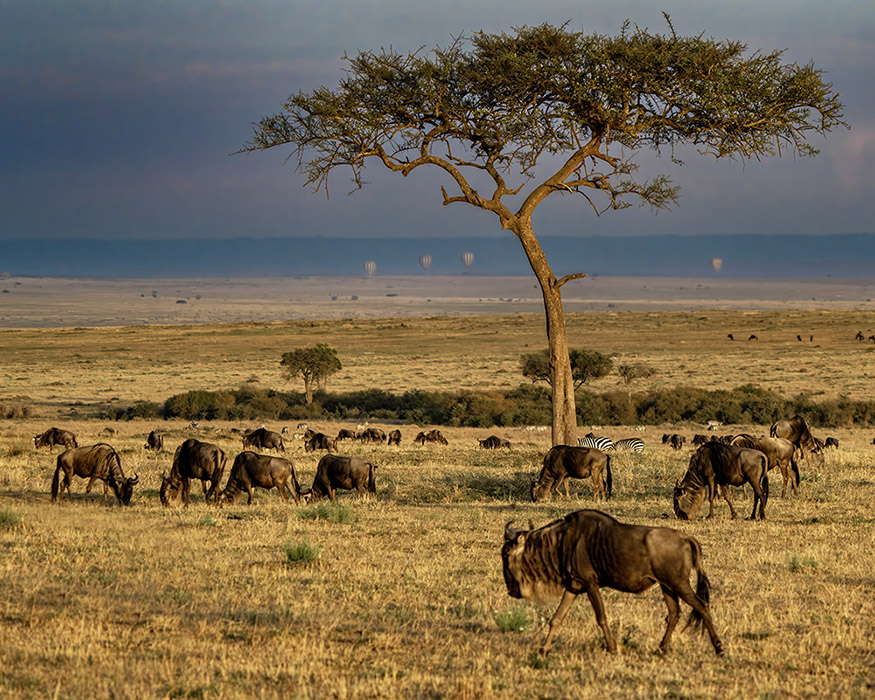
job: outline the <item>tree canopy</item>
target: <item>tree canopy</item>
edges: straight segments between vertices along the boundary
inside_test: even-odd
[[[613,362],[610,357],[597,351],[584,349],[572,349],[570,353],[570,360],[574,382],[576,388],[593,379],[603,377],[610,373],[613,366]],[[523,375],[534,383],[540,380],[552,385],[552,377],[549,350],[521,355],[520,366]]]
[[[331,375],[342,369],[342,364],[336,354],[336,350],[326,342],[307,348],[301,348],[282,354],[281,364],[285,369],[286,374],[291,380],[299,377],[303,379],[305,387],[305,395],[307,403],[312,403],[314,388],[320,385]]]
[[[344,57],[348,66],[335,91],[325,87],[291,95],[278,113],[262,117],[242,152],[290,145],[309,186],[328,193],[328,176],[338,168],[349,172],[356,187],[362,187],[365,164],[371,160],[405,176],[422,166],[438,167],[448,177],[440,192],[444,205],[463,203],[496,214],[501,227],[517,236],[541,288],[545,306],[552,378],[554,444],[573,442],[576,425],[573,383],[561,294],[562,285],[585,274],[577,272],[556,279],[533,230],[532,216],[542,202],[556,193],[581,196],[597,215],[637,203],[664,210],[677,202],[678,190],[664,174],[645,181],[638,176],[638,162],[646,148],[666,153],[678,163],[676,147],[685,144],[717,158],[757,159],[778,154],[809,156],[818,152],[806,139],[846,125],[838,93],[814,64],[783,63],[781,51],[750,53],[742,42],[676,34],[667,15],[667,35],[625,25],[617,36],[588,34],[546,24],[498,34],[479,32],[457,38],[449,46],[403,54],[387,48]]]

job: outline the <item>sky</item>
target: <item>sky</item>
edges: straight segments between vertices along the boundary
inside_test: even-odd
[[[342,54],[386,47],[402,52],[447,45],[454,37],[476,31],[497,32],[548,22],[587,32],[617,34],[625,20],[664,33],[662,9],[670,13],[676,33],[744,41],[752,51],[786,49],[785,60],[803,63],[813,60],[842,95],[851,131],[841,129],[812,142],[822,151],[815,159],[785,157],[744,163],[693,156],[682,168],[646,152],[641,160],[642,172],[668,174],[681,188],[680,204],[670,213],[634,208],[597,217],[579,198],[550,198],[535,216],[536,232],[543,235],[603,235],[781,233],[825,234],[875,232],[875,4],[871,0],[789,1],[615,0],[611,2],[552,0],[443,0],[436,4],[412,0],[92,1],[0,0],[0,240],[53,238],[170,239],[293,236],[387,237],[504,235],[493,216],[464,205],[442,207],[438,173],[417,173],[405,179],[384,171],[375,162],[366,170],[367,187],[355,192],[344,173],[331,180],[331,197],[311,192],[286,150],[233,155],[249,138],[258,117],[278,111],[288,94],[336,85],[343,69]]]

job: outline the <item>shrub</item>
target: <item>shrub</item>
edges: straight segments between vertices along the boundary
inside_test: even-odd
[[[520,633],[524,632],[530,627],[534,620],[527,607],[521,604],[510,606],[499,612],[493,612],[493,619],[500,630],[504,632],[511,632]]]
[[[0,510],[0,528],[9,529],[13,528],[20,522],[21,518],[20,514],[7,508]]]
[[[321,555],[322,547],[311,544],[305,540],[298,542],[287,541],[283,543],[282,548],[286,558],[286,563],[290,565],[307,564],[315,562]]]
[[[326,503],[321,503],[314,506],[297,510],[297,516],[302,519],[307,520],[326,520],[338,523],[346,523],[351,522],[353,518],[352,513],[348,507],[342,505]]]

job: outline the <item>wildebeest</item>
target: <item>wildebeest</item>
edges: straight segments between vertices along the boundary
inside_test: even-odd
[[[765,454],[768,462],[768,471],[777,466],[781,471],[783,479],[781,498],[785,496],[787,484],[790,479],[789,473],[791,469],[795,477],[791,483],[793,493],[797,494],[800,481],[800,473],[795,458],[795,447],[790,441],[783,438],[762,437],[756,438],[749,435],[742,434],[735,437],[730,444],[758,450]]]
[[[267,489],[276,488],[284,502],[288,503],[288,495],[291,494],[296,503],[300,502],[301,491],[293,464],[290,460],[284,458],[258,454],[250,451],[244,451],[237,455],[232,465],[227,484],[221,494],[221,499],[232,504],[243,490],[248,493],[247,505],[253,502],[253,486]]]
[[[695,446],[700,446],[711,440],[711,437],[703,434],[695,434],[692,439],[691,444]]]
[[[427,442],[435,442],[440,444],[447,445],[448,442],[439,429],[435,429],[428,431],[420,431],[412,442],[423,445]]]
[[[504,448],[509,449],[511,448],[511,444],[509,440],[492,435],[485,439],[478,439],[480,449],[495,449]]]
[[[727,338],[731,341],[734,341],[734,337],[732,333],[728,333],[730,334],[727,334]]]
[[[53,427],[40,434],[35,435],[34,438],[35,449],[39,449],[40,447],[47,446],[52,450],[54,445],[61,445],[67,448],[79,447],[75,435],[70,431],[64,430]]]
[[[531,497],[533,502],[541,501],[551,495],[551,488],[559,495],[559,489],[564,483],[566,498],[569,498],[568,483],[570,477],[581,478],[592,477],[594,492],[594,499],[598,500],[600,494],[606,499],[612,495],[612,475],[609,455],[597,449],[577,446],[556,445],[545,455],[542,468],[537,479],[531,483]]]
[[[95,480],[101,480],[105,483],[103,499],[105,504],[108,486],[112,488],[119,502],[125,505],[130,504],[134,485],[138,483],[138,474],[133,478],[126,478],[123,472],[119,455],[111,446],[105,443],[99,443],[92,446],[76,447],[67,450],[58,455],[51,487],[51,501],[62,500],[65,488],[70,495],[70,483],[72,474],[88,480],[84,496],[89,494]],[[61,472],[65,473],[63,482],[59,481]]]
[[[833,447],[837,449],[839,448],[839,442],[837,438],[831,437],[827,437],[825,443],[825,447]]]
[[[382,430],[378,428],[371,428],[364,429],[359,436],[360,441],[366,444],[375,442],[380,443],[386,441],[386,433]]]
[[[758,340],[758,337],[756,336],[757,335],[751,334],[748,339],[748,341]]]
[[[803,417],[796,415],[790,419],[783,419],[776,422],[770,427],[770,436],[785,438],[799,448],[803,458],[807,456],[808,451],[822,458],[822,451],[821,447],[817,445]]]
[[[801,335],[797,335],[797,341],[802,342],[802,338]]]
[[[316,502],[327,496],[331,501],[335,501],[335,493],[337,489],[355,489],[361,497],[376,493],[375,478],[375,472],[377,466],[361,458],[332,455],[325,455],[318,464],[312,487],[309,493],[311,502]]]
[[[608,624],[600,591],[602,587],[638,594],[659,583],[668,612],[665,631],[659,646],[660,653],[667,651],[680,613],[679,598],[693,608],[686,626],[700,627],[704,622],[717,656],[722,655],[723,648],[710,615],[710,583],[702,568],[702,550],[696,538],[673,529],[625,524],[604,513],[593,510],[579,510],[537,529],[519,530],[506,525],[502,551],[503,571],[508,594],[515,598],[562,597],[559,605],[550,622],[546,636],[540,648],[542,655],[549,651],[553,637],[579,593],[587,594],[605,639],[607,652],[616,653],[616,644]],[[696,592],[691,589],[689,578],[693,567],[697,573]]]
[[[163,437],[159,432],[152,430],[148,435],[144,449],[158,452],[163,449]]]
[[[227,463],[227,456],[218,446],[191,438],[186,440],[176,449],[173,460],[170,475],[163,477],[159,492],[159,497],[162,505],[166,506],[181,493],[184,506],[189,506],[190,480],[196,479],[201,481],[205,502],[209,502],[211,498],[218,503],[221,480]],[[208,490],[206,483],[211,482]]]
[[[684,444],[686,440],[685,436],[678,434],[663,434],[662,439],[662,444],[669,444],[673,449],[678,450],[682,449]]]
[[[391,431],[388,435],[388,445],[400,445],[402,436],[400,430],[396,429]]]
[[[304,447],[306,452],[310,452],[318,450],[325,450],[329,452],[336,452],[336,443],[335,439],[323,433],[315,433],[308,430],[309,438],[305,433],[305,438]]]
[[[359,435],[356,431],[348,429],[340,429],[336,438],[334,440],[339,441],[346,439],[359,439]]]
[[[281,434],[262,428],[257,428],[243,436],[242,441],[243,448],[254,447],[264,449],[275,449],[285,453],[284,443]]]
[[[864,336],[862,332],[860,331],[859,330],[855,336],[855,339],[858,341],[862,341],[864,340]]]
[[[761,451],[711,441],[700,447],[691,457],[688,469],[681,481],[675,484],[673,496],[674,511],[679,519],[685,520],[694,518],[701,507],[704,493],[708,494],[710,519],[713,515],[713,503],[716,487],[720,485],[722,495],[729,505],[733,520],[737,514],[728,494],[727,486],[739,486],[750,482],[754,492],[754,504],[750,519],[756,519],[758,503],[760,519],[765,519],[765,508],[768,495],[767,458]]]

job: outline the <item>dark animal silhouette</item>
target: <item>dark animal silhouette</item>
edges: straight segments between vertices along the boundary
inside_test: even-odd
[[[544,458],[542,468],[536,480],[531,483],[531,497],[534,503],[551,497],[551,488],[558,496],[560,487],[564,484],[566,498],[569,498],[568,482],[570,477],[583,479],[589,477],[593,480],[594,497],[597,501],[600,495],[606,499],[612,495],[612,477],[610,457],[599,449],[576,446],[558,445],[549,450]]]
[[[797,341],[802,342],[802,338],[801,335],[797,335]]]
[[[120,455],[107,443],[99,443],[92,446],[76,447],[67,450],[58,455],[51,487],[51,501],[63,499],[64,489],[70,495],[70,482],[73,475],[88,479],[84,496],[89,494],[95,480],[104,481],[103,501],[106,502],[108,488],[112,488],[119,502],[129,506],[133,491],[133,486],[139,482],[138,474],[133,478],[126,478],[122,469]],[[63,483],[60,480],[60,475],[63,471],[64,475]]]
[[[313,433],[309,431],[311,434],[309,438],[305,437],[304,447],[306,452],[310,452],[318,450],[325,450],[329,452],[336,452],[336,442],[334,438],[322,433]]]
[[[748,339],[748,341],[758,340],[758,337],[756,336],[757,335],[751,334]]]
[[[781,471],[783,479],[781,497],[784,498],[791,471],[793,472],[792,491],[796,495],[800,482],[800,473],[795,457],[796,447],[790,441],[783,438],[761,437],[757,438],[749,435],[742,434],[735,437],[730,444],[758,450],[765,454],[768,462],[768,471],[777,466]]]
[[[184,506],[188,507],[190,500],[190,481],[195,478],[201,482],[205,503],[212,499],[218,504],[221,481],[227,464],[227,458],[224,452],[216,445],[189,438],[176,449],[169,476],[163,476],[159,492],[160,501],[165,507],[181,493]]]
[[[831,437],[827,437],[825,443],[825,447],[833,447],[837,449],[839,448],[839,442],[837,438]]]
[[[695,446],[700,446],[711,440],[713,436],[709,436],[702,434],[695,434],[690,443]]]
[[[400,430],[396,429],[391,431],[388,435],[388,446],[396,445],[400,445],[402,436]]]
[[[485,439],[478,439],[480,449],[495,449],[504,448],[509,449],[511,448],[511,444],[509,440],[492,435]]]
[[[285,458],[259,454],[249,451],[244,451],[237,455],[231,468],[228,481],[220,499],[232,504],[242,492],[246,491],[248,495],[247,505],[253,502],[253,486],[267,489],[276,488],[284,503],[288,503],[288,495],[292,496],[296,503],[300,503],[301,489],[297,479],[293,463]]]
[[[263,449],[274,449],[285,453],[284,443],[282,436],[278,433],[262,428],[258,428],[243,436],[242,441],[243,448],[252,447]]]
[[[360,497],[376,493],[375,476],[376,465],[360,458],[332,455],[326,455],[319,461],[311,490],[309,492],[310,502],[317,502],[327,497],[334,502],[337,489],[355,489]]]
[[[691,457],[688,469],[681,481],[675,484],[673,496],[674,511],[679,519],[686,520],[694,518],[701,507],[704,494],[709,498],[709,518],[713,517],[713,502],[716,488],[720,485],[722,494],[729,506],[733,520],[738,516],[729,497],[727,486],[739,486],[750,482],[754,492],[753,510],[749,519],[756,519],[759,504],[759,519],[765,519],[765,507],[768,496],[767,457],[758,450],[723,444],[713,440],[700,447]]]
[[[673,449],[678,450],[682,450],[686,441],[685,436],[678,434],[673,434],[669,436],[668,442]]]
[[[858,341],[862,341],[864,340],[864,336],[862,332],[860,331],[858,331],[855,337],[856,340]]]
[[[361,442],[366,444],[371,443],[382,443],[386,441],[387,437],[385,432],[378,428],[368,428],[360,434],[359,438]]]
[[[811,342],[813,342],[813,335],[810,335],[809,340]]]
[[[159,452],[163,449],[163,437],[159,432],[152,430],[148,435],[144,449]]]
[[[687,627],[700,628],[704,623],[716,654],[722,656],[723,646],[714,626],[710,611],[710,583],[702,567],[702,549],[696,538],[673,529],[625,524],[604,513],[593,510],[579,510],[539,528],[527,530],[513,529],[510,522],[506,525],[502,550],[503,572],[508,594],[514,598],[540,598],[562,596],[559,605],[551,620],[540,650],[541,654],[548,653],[554,636],[578,595],[586,593],[592,606],[608,652],[616,653],[616,643],[608,625],[600,589],[606,587],[623,592],[639,594],[659,583],[668,612],[665,631],[659,646],[659,652],[666,652],[680,615],[679,599],[692,607]],[[697,585],[695,593],[688,582],[693,568],[697,573]]]
[[[40,447],[47,446],[52,450],[54,445],[60,445],[66,448],[71,448],[78,447],[78,443],[74,434],[70,431],[65,430],[52,427],[44,432],[34,436],[34,441],[35,449],[39,449]]]
[[[335,440],[340,441],[346,439],[359,439],[359,433],[353,430],[347,429],[340,429]]]
[[[730,334],[727,334],[727,338],[731,341],[734,341],[734,338],[732,333],[728,333]]]
[[[439,429],[434,429],[429,431],[423,431],[418,433],[412,442],[423,445],[427,442],[433,442],[445,445],[449,444],[448,442]]]

